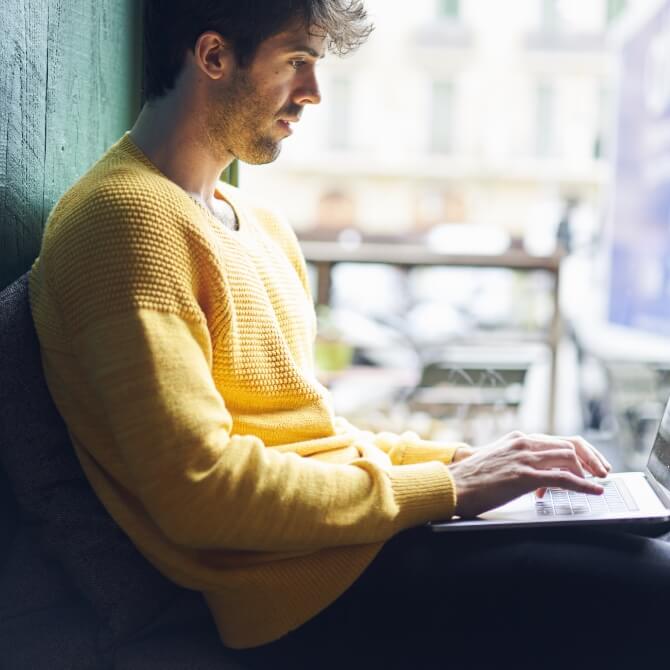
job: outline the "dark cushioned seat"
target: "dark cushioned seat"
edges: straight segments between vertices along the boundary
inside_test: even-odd
[[[116,657],[124,670],[159,667],[163,670],[188,668],[238,668],[225,662],[225,654],[201,595],[175,586],[147,562],[102,506],[84,475],[63,422],[54,405],[44,379],[37,338],[29,307],[27,273],[0,293],[0,463],[13,490],[21,520],[19,531],[10,543],[9,550],[2,549],[0,584],[0,657],[8,670],[41,668],[66,669],[116,667]],[[179,635],[194,619],[203,630],[191,629],[191,635],[207,635],[210,642],[201,661],[187,635]],[[161,652],[161,620],[176,616],[170,637],[162,641],[174,648],[170,656]],[[193,666],[171,661],[179,656],[174,646],[188,648]]]
[[[21,527],[10,548],[7,561],[0,577],[0,668],[11,670],[26,670],[34,668],[76,668],[80,670],[98,670],[104,666],[104,656],[97,648],[99,621],[88,604],[75,594],[62,568],[54,561],[48,560],[40,549],[37,528],[26,524]]]

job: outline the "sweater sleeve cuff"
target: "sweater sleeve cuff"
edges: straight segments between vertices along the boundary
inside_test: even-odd
[[[468,447],[464,442],[452,443],[424,440],[419,437],[416,433],[409,431],[399,435],[385,432],[374,435],[375,444],[388,454],[395,465],[407,465],[434,461],[438,461],[447,464],[452,462],[457,448]]]
[[[450,472],[445,464],[437,461],[433,461],[424,463],[392,467],[389,472],[396,501],[399,507],[399,512],[396,522],[399,530],[422,524],[432,520],[448,519],[452,517],[456,508],[457,499],[456,488]]]
[[[442,443],[424,440],[417,440],[408,448],[404,452],[402,463],[406,465],[431,461],[439,461],[443,463],[448,464],[452,462],[456,450],[461,447],[467,447],[466,443]]]

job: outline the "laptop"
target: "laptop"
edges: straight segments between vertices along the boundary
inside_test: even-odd
[[[535,493],[526,494],[504,505],[491,510],[474,519],[458,519],[431,522],[428,527],[435,532],[453,532],[508,528],[522,528],[534,526],[601,525],[605,524],[660,523],[670,520],[670,403],[669,399],[659,426],[647,464],[644,472],[613,473],[604,479],[597,479],[606,488],[603,495],[589,495],[556,488],[548,488],[543,498],[537,497]]]

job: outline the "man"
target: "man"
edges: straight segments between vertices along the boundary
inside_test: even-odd
[[[512,434],[482,449],[422,441],[415,435],[370,434],[334,416],[326,390],[315,379],[312,359],[315,319],[301,251],[289,226],[273,213],[256,207],[237,190],[217,180],[234,158],[256,164],[273,161],[306,107],[321,102],[315,69],[328,48],[341,53],[362,43],[371,31],[360,0],[173,1],[147,0],[145,14],[146,103],[136,123],[56,205],[46,228],[42,248],[31,274],[31,302],[50,390],[67,424],[81,464],[102,502],[148,560],[176,583],[203,592],[222,641],[262,667],[283,667],[309,650],[315,668],[348,660],[404,664],[434,657],[436,643],[451,659],[477,654],[466,642],[485,620],[511,608],[526,621],[538,586],[575,551],[591,558],[589,571],[572,561],[574,584],[593,585],[593,561],[605,552],[597,542],[523,544],[519,538],[438,541],[421,531],[404,532],[432,519],[471,516],[539,487],[560,486],[592,494],[603,489],[584,474],[607,475],[608,462],[582,439]],[[545,588],[553,598],[566,589],[563,578]],[[670,576],[670,554],[661,544],[664,571]]]

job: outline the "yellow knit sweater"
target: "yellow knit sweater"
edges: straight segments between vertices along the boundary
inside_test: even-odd
[[[299,626],[338,597],[359,576],[388,538],[403,529],[454,513],[455,489],[447,468],[455,447],[420,441],[415,435],[371,435],[333,416],[328,393],[315,378],[313,364],[314,315],[302,257],[294,234],[281,219],[248,203],[237,189],[221,183],[216,195],[233,206],[241,227],[232,232],[164,176],[125,134],[58,203],[51,213],[30,279],[31,302],[49,388],[66,423],[82,467],[103,504],[148,560],[175,582],[204,593],[225,644],[239,648],[264,644]]]

